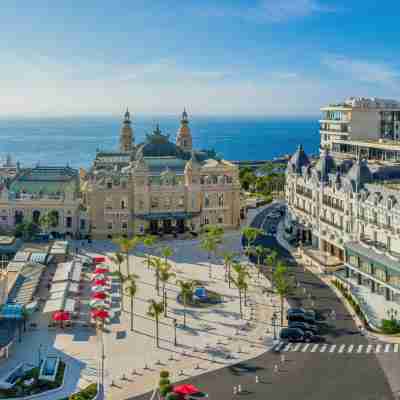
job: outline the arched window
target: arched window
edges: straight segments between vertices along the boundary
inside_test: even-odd
[[[21,223],[23,222],[24,216],[23,211],[19,210],[16,210],[15,213],[15,223],[16,225]]]
[[[40,219],[40,211],[38,210],[34,210],[32,214],[32,221],[36,224],[38,224]]]

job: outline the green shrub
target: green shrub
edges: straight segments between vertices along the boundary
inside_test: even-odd
[[[168,385],[161,386],[159,390],[160,390],[160,394],[161,396],[165,396],[172,391],[173,387],[174,386],[170,384],[166,384]]]
[[[167,378],[161,378],[159,381],[159,386],[162,387],[162,386],[170,384],[170,380]]]
[[[90,400],[94,398],[96,396],[97,392],[97,385],[96,383],[92,383],[81,391],[69,397],[69,400]]]
[[[384,334],[395,334],[400,333],[400,323],[397,321],[392,319],[386,320],[388,319],[383,319],[381,324],[381,328]]]
[[[162,370],[161,372],[160,370],[160,378],[169,378],[170,373],[168,373],[170,372],[166,370]]]

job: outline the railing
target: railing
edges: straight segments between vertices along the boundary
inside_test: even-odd
[[[322,222],[327,224],[337,229],[343,230],[343,226],[341,225],[336,224],[333,222],[325,218],[321,217],[320,216],[320,221],[322,221]]]
[[[296,209],[309,215],[312,215],[312,212],[308,210],[306,210],[306,209],[294,204],[293,207]]]

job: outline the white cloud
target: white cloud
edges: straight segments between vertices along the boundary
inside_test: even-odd
[[[362,82],[375,84],[392,85],[398,82],[400,76],[400,72],[390,65],[372,61],[348,58],[349,57],[334,55],[328,55],[322,58],[322,63],[333,71],[344,77],[353,79]]]

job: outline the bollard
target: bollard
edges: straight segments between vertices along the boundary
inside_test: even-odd
[[[279,369],[278,364],[275,364],[274,367],[274,371],[275,373],[279,372]]]
[[[236,395],[237,393],[237,387],[235,386],[233,386],[233,394]]]
[[[183,376],[184,374],[183,370],[180,370],[178,374],[179,376]]]
[[[255,377],[255,383],[258,384],[259,382],[259,377],[257,374]]]
[[[240,383],[238,386],[238,393],[241,393],[242,391],[242,387]]]

